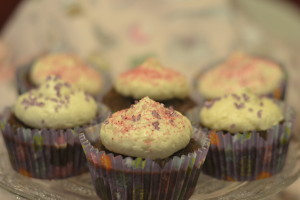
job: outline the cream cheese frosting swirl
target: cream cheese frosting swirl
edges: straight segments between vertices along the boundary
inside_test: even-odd
[[[246,88],[251,89],[255,94],[260,95],[265,95],[270,93],[280,86],[281,83],[284,78],[284,74],[282,70],[278,64],[269,60],[257,57],[253,57],[241,52],[237,52],[230,57],[225,62],[220,64],[205,72],[200,78],[198,82],[198,90],[205,98],[210,99],[215,98],[221,96],[225,94],[238,92]]]
[[[180,73],[168,68],[164,68],[156,59],[150,58],[144,62],[141,66],[126,72],[120,75],[117,79],[114,86],[117,92],[123,95],[132,97],[136,99],[140,99],[146,96],[158,101],[171,99],[176,98],[182,99],[188,96],[189,90],[187,79],[182,75]]]
[[[60,129],[76,127],[90,122],[97,115],[97,104],[91,96],[80,90],[73,88],[67,83],[61,80],[57,77],[51,76],[37,89],[32,90],[20,96],[17,100],[14,106],[14,113],[18,119],[27,125],[33,128],[53,128]]]
[[[164,105],[156,102],[147,97],[145,97],[136,104],[131,107],[131,108],[119,111],[115,113],[102,124],[100,132],[101,141],[107,149],[113,152],[129,156],[156,159],[162,159],[171,155],[177,151],[186,147],[190,140],[193,133],[191,124],[189,120],[179,112],[164,107]]]
[[[35,62],[31,69],[30,76],[33,83],[38,86],[43,83],[48,76],[53,75],[59,76],[62,79],[78,88],[83,90],[95,96],[101,92],[103,83],[102,82],[102,78],[100,74],[95,70],[86,64],[80,59],[74,55],[63,53],[55,53],[57,54],[52,54],[42,57]]]
[[[281,110],[278,105],[268,98],[259,98],[255,95],[251,93],[247,92],[239,92],[241,93],[225,95],[222,97],[209,101],[205,102],[204,106],[200,112],[200,118],[201,124],[208,128],[215,130],[219,130],[228,131],[232,133],[240,132],[258,130],[256,131],[266,130],[277,124],[283,120],[283,114]]]

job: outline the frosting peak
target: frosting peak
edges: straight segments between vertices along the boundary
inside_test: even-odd
[[[208,70],[201,75],[198,84],[198,89],[205,98],[210,99],[215,98],[221,96],[225,94],[238,92],[244,89],[244,88],[248,88],[256,94],[259,95],[264,95],[274,92],[272,91],[279,87],[284,78],[284,74],[280,66],[276,63],[263,58],[250,56],[246,54],[241,52],[237,52],[229,57],[226,61]]]
[[[72,88],[71,85],[54,76],[52,76],[47,78],[45,82],[37,89],[32,90],[20,96],[16,102],[14,108],[14,112],[18,119],[27,125],[34,128],[55,128],[60,129],[65,128],[69,128],[85,124],[92,120],[96,115],[97,109],[96,103],[92,97],[80,90]]]
[[[53,54],[45,56],[37,60],[34,64],[31,70],[31,74],[30,75],[31,79],[35,85],[41,85],[49,75],[54,75],[58,76],[62,79],[78,88],[83,90],[93,95],[98,95],[102,88],[102,79],[99,73],[95,70],[83,62],[82,60],[75,56],[70,54],[59,53],[57,54]]]
[[[155,159],[162,159],[167,157],[186,146],[189,142],[192,135],[192,127],[190,121],[180,113],[171,109],[165,108],[164,105],[156,102],[147,97],[145,97],[136,104],[131,106],[131,108],[119,111],[115,113],[105,121],[101,128],[101,134],[100,132],[101,141],[108,150],[125,155],[136,157],[139,157]]]
[[[155,100],[166,100],[174,98],[184,98],[188,95],[189,91],[188,83],[186,78],[178,72],[168,68],[164,68],[157,60],[151,58],[146,60],[143,64],[136,68],[128,71],[124,73],[119,76],[115,83],[115,89],[121,94],[125,96],[130,96],[136,99],[140,99],[147,96]]]
[[[257,130],[266,130],[279,123],[283,119],[283,115],[281,110],[278,105],[274,103],[271,99],[267,98],[259,98],[255,95],[251,93],[247,92],[241,92],[225,95],[222,97],[209,101],[205,102],[204,106],[200,113],[200,119],[202,124],[210,129],[228,131],[232,133]]]

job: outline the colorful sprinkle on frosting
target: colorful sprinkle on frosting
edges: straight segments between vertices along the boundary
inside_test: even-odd
[[[41,85],[45,80],[48,76],[53,75],[61,77],[65,81],[73,85],[78,88],[83,90],[90,94],[95,95],[99,94],[102,89],[102,79],[99,73],[95,70],[89,66],[77,57],[73,55],[62,53],[56,54],[47,55],[37,60],[32,67],[30,77],[32,81],[35,85]]]
[[[230,93],[235,93],[247,88],[253,92],[258,95],[265,95],[271,93],[279,87],[284,78],[284,75],[279,65],[278,64],[265,59],[256,57],[252,57],[243,53],[239,52],[234,54],[230,57],[223,63],[207,71],[199,78],[198,85],[198,89],[205,98],[210,99]]]
[[[115,83],[115,89],[121,94],[125,96],[129,96],[138,99],[148,96],[152,99],[157,100],[166,100],[174,98],[178,98],[182,99],[188,96],[189,90],[187,79],[182,75],[180,73],[168,68],[163,67],[157,60],[151,58],[146,60],[143,64],[136,68],[126,72],[120,75],[117,79]]]
[[[37,89],[32,90],[20,96],[19,97],[14,106],[14,112],[18,119],[27,125],[34,128],[55,128],[59,129],[64,128],[69,128],[82,125],[87,123],[93,119],[96,116],[97,108],[96,102],[89,95],[82,91],[74,88],[69,84],[63,81],[59,78],[55,76],[51,76]]]
[[[219,131],[219,130],[228,131],[232,133],[257,130],[266,130],[277,124],[283,120],[283,115],[281,110],[277,104],[270,99],[266,98],[260,98],[253,94],[248,92],[240,92],[238,93],[224,96],[217,101],[215,100],[207,101],[204,105],[200,112],[200,116],[201,124],[208,128]],[[206,106],[208,103],[210,106]]]
[[[179,112],[172,110],[174,109],[165,108],[164,105],[154,101],[147,97],[145,97],[128,109],[122,110],[115,113],[103,123],[100,133],[101,141],[107,149],[113,152],[129,156],[156,159],[162,159],[171,155],[177,151],[186,147],[190,140],[193,133],[191,124],[189,120]]]

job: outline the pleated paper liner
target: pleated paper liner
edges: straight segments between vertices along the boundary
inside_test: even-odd
[[[92,126],[103,121],[110,113],[105,106],[99,104],[99,113],[96,119],[92,122],[83,127],[78,127],[71,129],[34,129],[22,127],[18,127],[12,124],[9,124],[6,120],[11,114],[10,108],[6,110],[6,116],[3,115],[0,129],[2,133],[12,167],[16,171],[25,176],[42,179],[60,179],[78,175],[88,170],[86,164],[86,159],[79,140],[78,135],[83,132],[85,127]]]
[[[95,189],[99,197],[104,200],[113,199],[120,199],[124,200],[128,199],[169,199],[176,200],[189,199],[195,188],[200,173],[200,169],[206,157],[209,146],[209,138],[198,130],[195,130],[194,138],[201,146],[201,148],[187,155],[184,155],[180,157],[174,156],[162,166],[150,159],[147,159],[117,156],[112,153],[107,153],[104,151],[100,151],[91,144],[100,139],[97,137],[92,138],[88,135],[93,133],[81,134],[79,137],[88,161],[88,164]],[[99,130],[95,132],[99,134]]]
[[[281,104],[281,106],[285,114],[285,121],[277,125],[276,125],[265,131],[249,131],[241,133],[234,133],[234,134],[227,132],[210,130],[205,128],[201,130],[209,135],[211,145],[205,162],[203,168],[203,172],[208,175],[212,176],[216,178],[231,181],[251,181],[270,177],[280,172],[284,167],[293,126],[294,114],[292,109]],[[195,113],[199,113],[200,109],[199,110],[194,113],[189,115],[189,117],[193,117],[194,123],[197,119],[195,119]],[[198,124],[199,122],[199,117],[198,116]]]

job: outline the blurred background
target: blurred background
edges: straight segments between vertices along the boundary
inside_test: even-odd
[[[215,61],[228,55],[233,51],[242,50],[274,58],[285,65],[290,76],[288,99],[289,103],[299,111],[300,107],[299,103],[300,95],[298,91],[300,86],[299,76],[300,72],[300,36],[300,0],[192,0],[186,1],[178,0],[85,0],[10,0],[1,2],[0,11],[0,92],[4,97],[0,101],[0,110],[5,106],[10,105],[16,97],[14,81],[13,80],[16,69],[30,62],[36,57],[47,52],[58,51],[71,51],[100,67],[111,71],[113,77],[125,69],[132,67],[145,58],[151,56],[157,56],[167,65],[177,69],[188,76],[192,80],[195,72]],[[272,199],[281,200],[279,199],[295,200],[300,199],[300,179],[291,186]],[[0,189],[1,198],[5,192]]]

